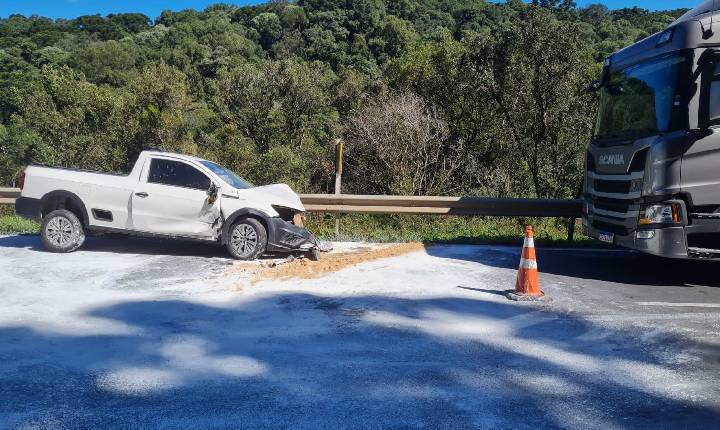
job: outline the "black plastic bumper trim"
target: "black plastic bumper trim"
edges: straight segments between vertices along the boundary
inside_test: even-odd
[[[15,202],[15,211],[17,215],[26,218],[36,220],[40,220],[42,215],[42,203],[41,199],[30,198],[26,197],[18,197]]]

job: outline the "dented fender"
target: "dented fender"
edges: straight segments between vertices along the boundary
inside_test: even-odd
[[[238,218],[245,216],[250,216],[261,219],[268,230],[268,239],[271,235],[271,223],[267,220],[272,219],[266,214],[259,210],[251,208],[244,208],[237,210],[224,219],[221,227],[220,238],[223,245],[227,244],[230,232],[229,230]]]
[[[224,246],[229,241],[230,229],[235,222],[240,218],[248,216],[256,218],[261,220],[265,226],[267,231],[267,252],[307,251],[319,247],[319,243],[313,234],[308,230],[303,227],[297,226],[278,217],[270,217],[266,214],[258,210],[250,208],[244,208],[235,212],[226,219],[221,227],[220,241]]]

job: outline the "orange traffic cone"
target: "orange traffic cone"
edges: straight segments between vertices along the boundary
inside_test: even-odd
[[[536,255],[535,252],[532,226],[526,226],[525,233],[525,237],[517,277],[515,289],[507,291],[507,298],[514,300],[538,300],[544,296],[544,293],[540,290],[539,286]]]

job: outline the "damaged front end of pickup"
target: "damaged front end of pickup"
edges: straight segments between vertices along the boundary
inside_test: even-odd
[[[303,255],[315,260],[319,259],[321,251],[331,251],[332,245],[328,242],[320,241],[303,226],[305,209],[299,196],[285,184],[275,184],[243,189],[226,189],[219,195],[220,199],[222,219],[218,230],[221,243],[227,246],[234,246],[239,242],[249,243],[253,246],[262,246],[262,249],[256,248],[250,255],[255,258],[263,253]],[[267,235],[265,243],[255,240],[258,229],[263,227]],[[242,256],[235,258],[246,259]],[[238,226],[246,223],[244,227]],[[258,221],[263,226],[257,225]]]
[[[279,215],[278,217],[268,218],[268,241],[267,252],[297,252],[306,253],[311,259],[319,259],[319,252],[327,252],[332,250],[332,245],[328,242],[319,240],[308,230],[303,225],[303,213],[293,209],[276,205],[271,206]]]

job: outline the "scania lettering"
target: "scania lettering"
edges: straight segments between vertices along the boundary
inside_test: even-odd
[[[610,155],[602,155],[599,157],[599,164],[604,165],[609,165],[616,164],[623,165],[624,163],[624,158],[622,154],[612,154]]]

